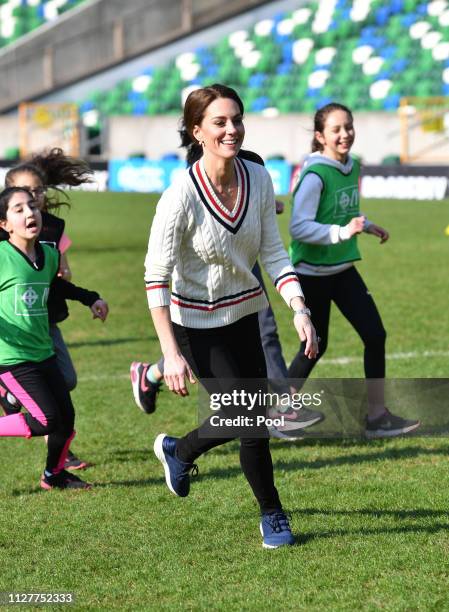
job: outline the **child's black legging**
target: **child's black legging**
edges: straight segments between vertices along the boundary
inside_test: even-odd
[[[0,368],[0,382],[10,393],[14,395],[27,412],[8,415],[0,418],[0,436],[8,436],[31,437],[48,435],[46,471],[57,473],[63,469],[64,463],[70,443],[74,435],[74,408],[63,377],[56,363],[56,356],[40,362],[26,362],[11,366],[4,366]]]
[[[300,274],[299,278],[307,306],[311,311],[311,318],[317,332],[317,336],[321,338],[319,345],[319,353],[317,359],[309,359],[304,355],[305,343],[301,343],[300,350],[294,358],[289,368],[289,378],[300,379],[306,379],[321,356],[325,353],[327,346],[331,303],[334,302],[342,313],[358,333],[364,344],[364,368],[366,378],[385,378],[385,347],[386,333],[374,301],[356,268],[353,266],[343,272],[326,276],[313,276]]]
[[[223,327],[210,329],[198,329],[188,328],[173,324],[176,339],[181,351],[198,379],[260,379],[266,379],[266,366],[261,343],[257,313],[245,317],[234,323]],[[240,437],[240,460],[242,469],[250,485],[263,513],[283,509],[274,483],[273,468],[269,445],[268,431],[265,438]],[[179,439],[177,446],[178,457],[183,461],[190,463],[210,449],[228,442],[230,438],[218,438],[204,437],[204,429],[198,428]],[[210,393],[210,384],[205,380],[204,385]]]

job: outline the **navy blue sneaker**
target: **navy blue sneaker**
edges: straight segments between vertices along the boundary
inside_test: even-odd
[[[263,548],[272,549],[287,545],[292,545],[295,543],[295,539],[291,531],[288,519],[285,513],[281,511],[277,511],[275,512],[262,514],[260,525],[260,531],[263,537]]]
[[[183,497],[188,496],[190,488],[190,474],[195,475],[199,472],[196,464],[182,462],[181,460],[176,457],[176,446],[177,438],[171,437],[164,433],[160,433],[156,438],[154,444],[154,451],[164,468],[166,483],[171,492],[178,496]]]

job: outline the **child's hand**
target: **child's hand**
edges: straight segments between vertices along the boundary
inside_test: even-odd
[[[279,200],[275,200],[275,206],[276,214],[282,214],[284,211],[284,204],[283,202]]]
[[[58,274],[58,276],[67,281],[71,281],[72,275],[72,274],[68,261],[67,256],[65,252],[62,252],[60,258],[60,268]]]
[[[352,218],[350,222],[345,226],[349,234],[349,238],[356,234],[360,234],[363,230],[364,229],[365,217],[363,215],[356,217]]]
[[[382,227],[372,223],[368,227],[366,231],[367,233],[372,234],[380,238],[380,244],[382,244],[386,242],[389,238],[389,234],[387,230],[383,228]]]
[[[93,314],[93,319],[98,318],[104,322],[108,315],[109,310],[107,302],[101,299],[99,299],[90,307]]]
[[[61,267],[58,272],[58,276],[63,279],[67,281],[70,281],[72,277],[72,274],[70,268],[66,267]]]

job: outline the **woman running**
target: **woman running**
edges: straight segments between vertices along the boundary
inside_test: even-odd
[[[202,146],[203,156],[164,192],[158,204],[149,239],[145,277],[149,306],[164,358],[164,379],[170,390],[181,396],[187,395],[186,378],[193,382],[195,373],[209,391],[225,386],[224,380],[248,381],[266,379],[266,366],[261,343],[257,312],[267,306],[266,297],[252,270],[258,256],[281,295],[293,312],[293,325],[306,344],[305,353],[312,358],[316,356],[317,344],[315,335],[295,272],[282,245],[275,217],[274,192],[269,174],[263,166],[237,157],[244,138],[243,103],[234,89],[218,84],[196,90],[189,95],[184,106],[184,124],[191,139]],[[240,438],[240,457],[242,469],[259,504],[261,515],[260,527],[264,547],[271,548],[292,544],[294,540],[274,482],[268,430],[264,427],[249,429]],[[155,440],[154,450],[164,469],[167,486],[176,496],[187,497],[190,487],[190,472],[195,469],[194,461],[205,452],[228,441],[229,437],[210,436],[214,427],[211,417],[199,427],[179,439],[161,433]]]

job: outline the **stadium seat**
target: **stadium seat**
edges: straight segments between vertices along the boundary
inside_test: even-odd
[[[402,96],[416,95],[420,96],[439,95],[447,91],[447,83],[443,81],[443,71],[449,61],[449,7],[440,0],[381,0],[365,1],[340,0],[325,3],[315,0],[292,12],[274,12],[271,16],[219,39],[215,44],[195,48],[161,67],[149,67],[142,74],[151,73],[151,80],[138,82],[137,94],[123,99],[123,92],[115,98],[111,92],[104,96],[91,96],[82,102],[82,112],[91,112],[93,106],[101,114],[127,109],[134,114],[163,112],[180,113],[180,90],[195,85],[203,86],[217,80],[237,88],[248,111],[262,113],[268,108],[270,112],[311,112],[326,101],[336,99],[352,107],[354,111],[384,110],[395,111]]]
[[[33,2],[25,0],[0,0],[0,47],[3,47],[17,40],[22,36],[35,29],[47,22],[56,20],[62,13],[87,0],[34,0]]]

